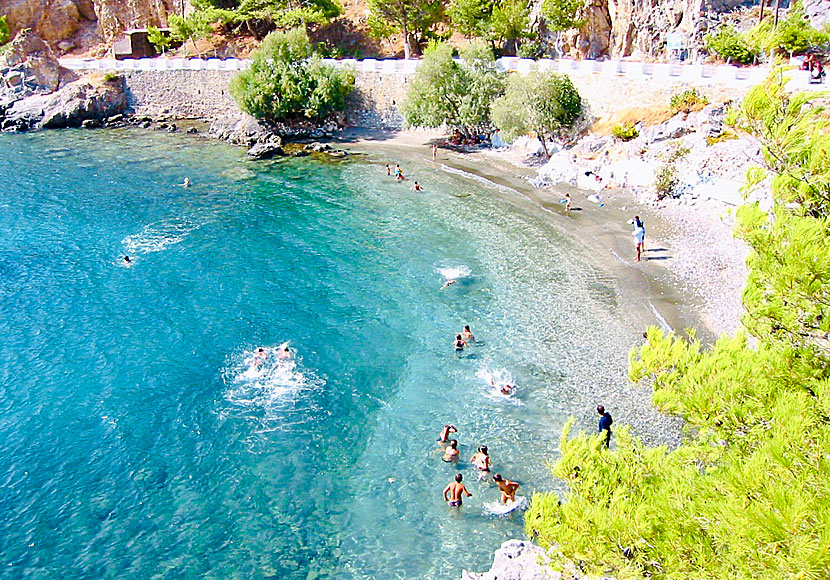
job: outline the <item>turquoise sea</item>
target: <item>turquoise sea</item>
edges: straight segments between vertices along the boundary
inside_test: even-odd
[[[559,488],[545,464],[554,459],[562,426],[570,414],[587,430],[595,427],[594,407],[609,387],[625,381],[626,354],[643,329],[622,310],[614,277],[593,261],[581,245],[516,196],[443,171],[425,160],[403,160],[405,170],[426,187],[421,193],[386,178],[381,154],[341,163],[312,157],[266,162],[247,162],[243,150],[182,135],[116,130],[0,134],[0,579],[105,578],[460,579],[462,568],[486,571],[500,542],[524,535],[521,514],[493,515],[488,507],[500,497],[493,483],[479,480],[467,461],[479,444],[488,444],[495,471],[521,482],[520,495]],[[462,460],[458,467],[441,462],[436,438],[445,421],[458,426]],[[459,470],[473,495],[459,512],[447,509],[440,492]],[[254,348],[275,349],[286,342],[296,352],[294,365],[277,365],[273,356],[257,371],[246,362]],[[464,324],[470,324],[478,342],[456,358],[451,341]],[[494,375],[519,384],[514,397],[502,397],[487,382]],[[459,281],[439,292],[446,269]],[[125,253],[135,258],[132,267],[123,267]],[[176,187],[188,175],[194,187]]]

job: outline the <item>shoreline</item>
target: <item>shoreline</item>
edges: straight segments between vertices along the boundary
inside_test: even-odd
[[[579,237],[597,265],[614,273],[625,306],[648,326],[654,324],[682,335],[687,329],[695,329],[697,338],[706,343],[713,343],[721,333],[732,333],[739,329],[742,310],[740,295],[746,276],[745,266],[746,246],[732,236],[732,227],[723,216],[724,208],[715,202],[703,202],[691,207],[674,204],[657,207],[644,203],[632,192],[622,189],[603,190],[601,194],[604,207],[586,200],[587,192],[566,184],[551,188],[536,188],[526,179],[537,175],[534,167],[517,164],[491,149],[465,153],[439,148],[436,170],[449,171],[505,195],[523,198],[521,202],[531,211],[544,212],[549,222],[569,237]],[[423,162],[432,163],[429,149],[431,141],[446,136],[438,131],[399,131],[347,130],[333,140],[348,151],[415,153]],[[639,263],[635,261],[630,227],[627,223],[637,213],[647,223],[646,259]],[[574,198],[573,211],[567,214],[559,200],[567,190]],[[703,253],[691,240],[705,236],[712,239]],[[722,300],[714,312],[706,306],[718,297]],[[737,265],[744,271],[728,271]]]

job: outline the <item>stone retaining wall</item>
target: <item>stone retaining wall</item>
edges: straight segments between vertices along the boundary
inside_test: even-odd
[[[130,107],[139,116],[211,120],[239,114],[239,110],[229,92],[228,85],[236,71],[222,70],[169,70],[141,71],[124,71]],[[588,102],[592,115],[596,117],[608,117],[624,109],[659,107],[667,106],[671,96],[696,85],[686,80],[672,79],[658,79],[624,76],[614,77],[596,73],[570,75],[579,92]],[[352,127],[399,129],[404,125],[399,110],[413,75],[403,73],[361,72],[356,73],[356,88],[348,100],[346,120]],[[696,88],[713,102],[741,99],[750,87],[710,83]]]

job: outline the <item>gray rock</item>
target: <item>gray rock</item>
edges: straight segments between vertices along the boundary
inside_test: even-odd
[[[95,128],[100,127],[101,124],[99,120],[95,119],[87,119],[83,121],[82,120],[81,126],[88,129],[91,128]]]
[[[198,133],[198,129],[195,127],[191,127],[186,130],[187,135],[188,134],[196,134]]]
[[[267,127],[263,125],[250,115],[241,113],[237,116],[230,116],[214,121],[209,130],[209,136],[239,145],[244,145],[250,147],[257,143],[274,143],[278,146],[282,144],[281,138]]]
[[[527,541],[515,540],[510,540],[503,543],[501,547],[495,552],[493,564],[490,571],[482,573],[472,573],[465,570],[462,573],[462,580],[560,580],[562,576],[560,572],[553,570],[549,564],[550,560],[543,549]]]
[[[328,144],[316,142],[304,146],[304,149],[308,151],[317,152],[325,152],[331,150],[331,148]]]
[[[178,129],[176,124],[174,123],[173,123],[168,126],[167,131],[171,133],[174,132],[176,132]]]
[[[151,121],[148,120],[146,121],[141,122],[139,126],[146,129],[146,128],[150,128],[152,124]]]
[[[256,143],[248,150],[247,155],[252,159],[269,159],[278,156],[284,156],[285,154],[280,144],[264,142],[266,143]]]

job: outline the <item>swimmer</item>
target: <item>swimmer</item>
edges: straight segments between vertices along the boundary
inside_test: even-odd
[[[456,279],[446,278],[445,282],[444,283],[440,289],[441,290],[445,289],[456,282]]]
[[[504,479],[501,475],[497,473],[492,477],[501,492],[501,499],[503,504],[508,501],[515,501],[515,495],[520,483]]]
[[[444,501],[447,501],[450,507],[460,507],[462,504],[462,494],[466,494],[467,497],[472,497],[472,495],[462,483],[463,477],[461,473],[455,475],[454,481],[447,485],[443,492]]]
[[[183,183],[177,185],[185,188],[190,187],[192,183],[188,177],[185,177]]]
[[[467,325],[466,324],[463,328],[461,335],[465,341],[472,342],[476,340],[471,332],[470,327],[471,326]]]
[[[511,385],[508,383],[506,383],[500,387],[500,391],[502,395],[508,396],[512,394],[513,389],[517,388],[516,387],[515,385]]]
[[[457,433],[457,428],[450,424],[445,424],[443,428],[439,437],[439,442],[445,443],[451,433]]]
[[[257,367],[261,367],[267,358],[267,352],[262,348],[258,348],[255,353],[252,362],[252,366]]]
[[[281,360],[291,360],[293,356],[288,346],[285,346],[284,349],[279,351],[278,354],[278,358]]]
[[[128,256],[124,256],[123,259],[123,261],[124,265],[128,267],[132,265],[133,263],[132,259]]]
[[[488,450],[487,446],[480,446],[475,454],[471,457],[470,462],[474,465],[481,471],[486,472],[490,472],[490,459],[488,454]]]
[[[417,181],[415,181],[413,187],[412,185],[411,190],[418,191],[423,191],[423,189]]]
[[[442,460],[445,462],[452,463],[457,462],[459,457],[459,451],[457,447],[458,443],[457,440],[454,439],[449,441],[449,445],[445,448],[444,453]]]
[[[455,353],[459,354],[463,352],[463,348],[468,345],[462,338],[461,334],[457,334],[454,343]]]

